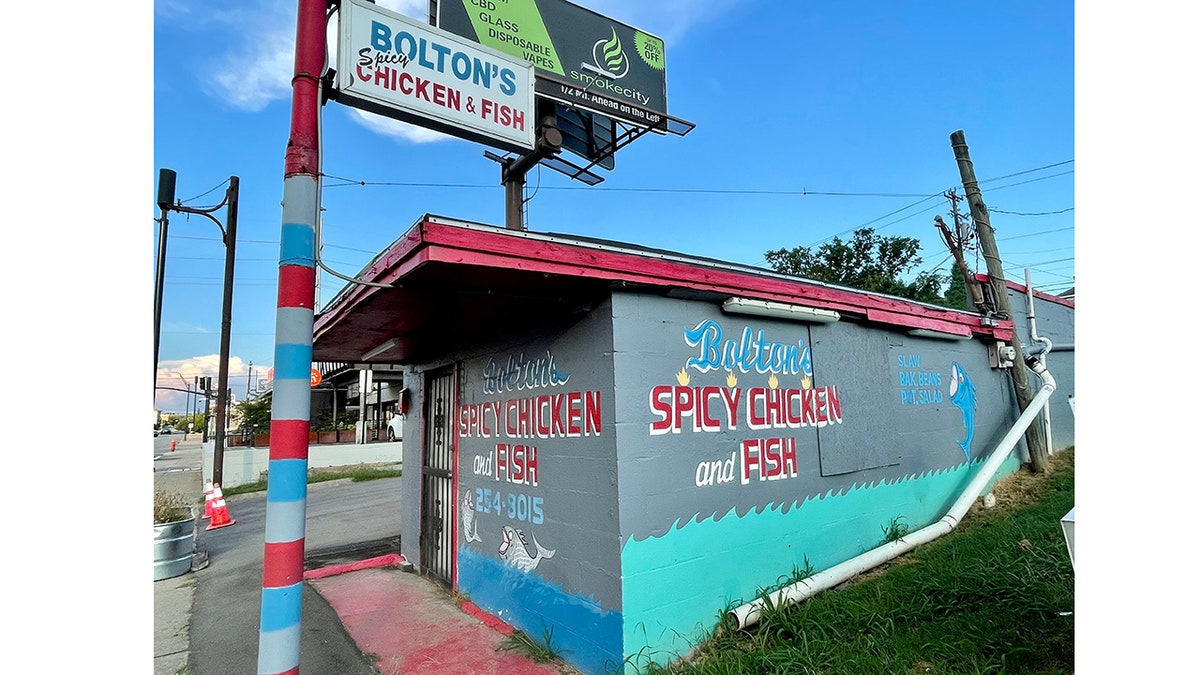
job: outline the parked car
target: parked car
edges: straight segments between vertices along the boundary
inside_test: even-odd
[[[159,432],[160,435],[171,435],[173,432],[172,427],[168,426],[162,426]]]
[[[388,423],[386,432],[387,440],[393,442],[398,440],[402,441],[403,429],[403,418],[399,415],[394,415]]]

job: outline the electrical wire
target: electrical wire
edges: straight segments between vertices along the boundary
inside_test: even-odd
[[[1056,211],[1032,213],[1028,212],[1021,212],[1007,211],[989,207],[989,212],[1009,215],[1022,216],[1038,216],[1057,215],[1069,212],[1074,210],[1074,207],[1072,207]]]
[[[230,181],[228,178],[223,181],[209,190],[194,197],[184,200],[179,200],[178,204],[188,204],[189,202],[194,201],[206,196],[219,189],[228,185]],[[213,209],[218,208],[220,204],[202,207],[194,207],[202,210],[207,209]]]

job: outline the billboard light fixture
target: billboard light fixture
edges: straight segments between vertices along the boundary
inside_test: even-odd
[[[785,303],[735,297],[731,297],[722,303],[722,308],[726,313],[761,316],[806,322],[823,323],[837,322],[840,318],[838,311],[803,306]]]
[[[362,360],[367,361],[385,353],[396,347],[399,343],[398,338],[391,338],[372,349],[362,355]]]

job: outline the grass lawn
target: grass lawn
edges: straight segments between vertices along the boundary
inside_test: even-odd
[[[997,506],[986,511],[976,504],[956,530],[848,583],[794,606],[768,609],[760,622],[741,632],[718,628],[690,662],[664,667],[646,663],[641,671],[652,675],[819,674],[841,675],[922,674],[940,675],[985,673],[1049,675],[1074,672],[1074,574],[1059,521],[1074,505],[1074,448],[1052,456],[1050,470],[1037,476],[1024,469],[996,485]]]
[[[355,482],[385,478],[396,477],[402,475],[402,470],[398,468],[390,468],[394,465],[385,466],[366,464],[352,466],[320,468],[310,469],[307,483],[311,484],[342,479],[349,479]],[[241,494],[265,491],[267,487],[267,480],[260,480],[255,482],[242,484],[226,489],[222,488],[222,495],[226,497]]]

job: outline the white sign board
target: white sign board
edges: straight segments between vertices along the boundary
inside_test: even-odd
[[[531,64],[362,0],[342,0],[340,14],[338,58],[338,102],[454,135],[507,149],[528,150],[534,148],[536,124],[533,91],[534,69]]]

